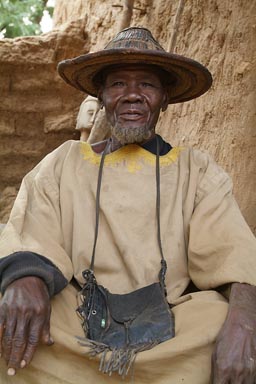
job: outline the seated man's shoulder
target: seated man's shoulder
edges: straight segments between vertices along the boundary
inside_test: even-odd
[[[57,161],[55,160],[63,159],[69,156],[73,153],[79,152],[80,150],[81,141],[75,140],[68,140],[63,143],[56,148],[47,155],[46,155],[45,159],[48,160],[48,159],[51,160]]]

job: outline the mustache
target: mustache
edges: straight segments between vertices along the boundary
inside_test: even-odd
[[[127,113],[137,113],[141,115],[142,115],[148,112],[148,111],[143,105],[139,105],[131,103],[132,104],[123,105],[125,106],[120,107],[119,112],[120,115]]]

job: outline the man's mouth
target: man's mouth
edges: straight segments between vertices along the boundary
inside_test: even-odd
[[[122,120],[125,120],[136,121],[144,117],[144,115],[142,111],[134,109],[128,109],[124,111],[119,115]]]

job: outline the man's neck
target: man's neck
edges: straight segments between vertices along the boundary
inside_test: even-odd
[[[109,153],[112,152],[113,152],[123,147],[124,146],[128,145],[130,143],[120,143],[120,142],[116,137],[112,135],[109,140],[110,140]],[[148,142],[152,140],[156,135],[155,132],[152,132],[151,136],[147,139],[142,141],[143,142],[135,143],[133,144],[143,145]]]
[[[108,153],[114,152],[116,150],[124,146],[125,145],[117,145],[115,149],[111,148],[112,140],[113,139],[109,139],[103,141],[92,144],[91,143],[91,147],[95,153],[101,154],[109,143],[110,144],[109,146]],[[142,143],[139,143],[139,145],[148,151],[154,154],[158,153],[157,152],[157,148],[156,141],[155,139],[156,135],[155,133],[150,139],[146,140]],[[159,151],[160,156],[167,154],[172,148],[170,144],[166,142],[159,135],[160,143],[160,153]]]

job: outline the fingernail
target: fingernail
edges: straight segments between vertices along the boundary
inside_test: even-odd
[[[47,345],[50,345],[54,344],[54,339],[53,341],[52,337],[49,337],[46,342]]]
[[[8,375],[10,376],[14,376],[16,372],[14,368],[9,368],[7,372]]]
[[[24,360],[22,360],[20,364],[20,367],[23,368],[26,366],[26,361]]]

